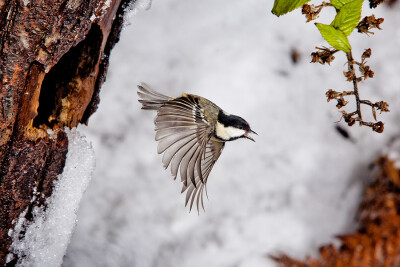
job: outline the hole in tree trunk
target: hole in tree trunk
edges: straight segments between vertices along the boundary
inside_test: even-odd
[[[103,36],[100,28],[97,24],[93,24],[85,39],[76,46],[71,48],[45,76],[41,88],[39,100],[38,114],[33,121],[33,127],[45,129],[51,128],[52,129],[65,126],[72,127],[77,125],[80,121],[84,112],[92,97],[93,92],[98,73],[99,55],[101,48]]]

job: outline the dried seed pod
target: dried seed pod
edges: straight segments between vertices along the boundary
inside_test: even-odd
[[[385,1],[383,0],[369,0],[370,4],[369,3],[370,8],[375,8],[380,4]]]
[[[345,121],[348,125],[349,126],[353,126],[355,124],[356,120],[356,119],[352,117],[354,115],[350,113],[351,114],[344,112],[346,111],[342,111],[342,116]]]
[[[360,72],[363,76],[364,80],[368,78],[373,78],[374,74],[374,73],[370,68],[369,66],[363,64],[363,63],[361,64],[360,64],[359,68]]]
[[[374,34],[373,32],[369,31],[370,29],[377,28],[381,30],[380,25],[384,20],[385,19],[381,18],[376,19],[374,15],[370,15],[372,16],[367,16],[362,19],[357,26],[358,32],[368,34]]]
[[[344,100],[344,99],[341,95],[341,97],[337,99],[337,103],[336,107],[339,109],[340,109],[348,104],[348,101]]]
[[[311,63],[318,63],[323,64],[327,63],[328,65],[336,58],[332,55],[338,51],[338,50],[333,49],[331,50],[325,47],[322,48],[316,47],[317,51],[311,53],[312,59]]]
[[[319,17],[318,16],[322,9],[322,5],[318,6],[306,4],[305,3],[302,7],[302,14],[304,14],[306,16],[307,20],[307,22],[311,22],[309,21],[314,20]]]
[[[366,58],[370,58],[371,56],[371,52],[372,54],[371,48],[369,48],[365,50],[362,55],[362,59],[363,63]]]
[[[347,81],[351,81],[355,78],[355,74],[351,71],[347,71],[349,72],[343,72],[344,75],[347,79]]]
[[[382,112],[387,112],[391,111],[388,109],[389,105],[389,104],[383,101],[379,101],[381,102],[377,102],[374,104],[377,108],[378,109]]]
[[[331,89],[330,89],[326,92],[327,102],[329,102],[330,100],[337,99],[340,95],[341,94],[337,92]]]
[[[378,133],[382,133],[384,129],[384,125],[383,122],[380,121],[374,124],[373,125],[372,127],[373,131],[377,132]]]

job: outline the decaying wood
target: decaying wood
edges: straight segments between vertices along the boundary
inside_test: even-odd
[[[304,261],[293,259],[286,255],[275,256],[271,257],[282,266],[301,267],[361,267],[365,266],[384,267],[396,267],[400,266],[400,170],[396,168],[395,163],[386,157],[382,157],[375,162],[379,167],[379,172],[375,181],[365,190],[363,202],[360,207],[360,213],[359,218],[360,226],[357,232],[349,234],[343,235],[337,237],[341,243],[338,248],[331,244],[320,247],[320,257],[315,259],[309,257]]]
[[[105,79],[110,51],[118,40],[122,25],[124,11],[130,0],[54,0],[50,1],[38,0],[0,0],[0,265],[4,265],[11,241],[8,233],[14,226],[22,212],[27,211],[25,218],[29,219],[30,211],[36,206],[45,205],[47,197],[51,195],[54,183],[64,166],[68,144],[67,138],[63,128],[76,126],[80,123],[87,123],[89,116],[97,109],[99,90]],[[13,265],[18,258],[14,259],[9,265]]]

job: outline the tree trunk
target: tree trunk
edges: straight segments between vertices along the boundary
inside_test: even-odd
[[[11,243],[9,232],[15,225],[22,212],[26,211],[25,219],[31,219],[33,207],[44,206],[46,199],[52,194],[53,184],[64,167],[68,145],[68,141],[63,127],[74,127],[81,123],[87,123],[89,117],[96,109],[99,100],[98,95],[101,86],[105,79],[110,51],[118,40],[123,21],[123,13],[130,0],[54,0],[50,1],[26,0],[0,0],[0,158],[0,265],[4,265]],[[13,264],[19,259],[14,259],[9,265]]]

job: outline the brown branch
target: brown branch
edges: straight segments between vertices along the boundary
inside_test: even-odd
[[[375,105],[370,101],[368,100],[360,100],[360,103],[368,105],[372,107]]]
[[[351,51],[346,54],[348,62],[348,71],[345,75],[353,84],[353,90],[356,102],[356,111],[352,113],[348,114],[343,113],[343,115],[352,118],[353,114],[358,116],[353,119],[345,118],[345,119],[349,126],[353,126],[354,121],[358,121],[360,126],[366,126],[371,127],[374,131],[379,133],[383,132],[384,128],[384,124],[380,121],[376,122],[377,123],[363,121],[361,109],[361,104],[363,104],[371,106],[374,119],[376,120],[376,113],[375,108],[381,109],[381,112],[384,111],[386,112],[390,110],[387,109],[388,105],[387,103],[382,101],[375,104],[368,100],[360,100],[359,92],[358,87],[358,83],[363,80],[361,77],[357,77],[355,71],[354,64],[358,64],[361,74],[364,75],[364,79],[366,79],[373,76],[373,72],[370,67],[365,65],[366,62],[365,59],[370,57],[371,53],[371,49],[366,49],[362,56],[362,62],[356,62],[353,58]],[[342,101],[342,99],[338,99],[338,103]]]
[[[345,91],[339,92],[329,89],[326,93],[327,101],[334,100],[338,101],[336,107],[340,109],[349,103],[344,98],[345,96],[354,95],[356,102],[356,111],[349,113],[342,111],[342,117],[349,126],[353,126],[358,121],[360,126],[366,126],[371,127],[373,131],[380,133],[383,132],[384,124],[380,121],[376,122],[367,122],[363,120],[361,108],[361,104],[367,105],[371,107],[373,117],[376,121],[376,108],[382,112],[389,112],[388,105],[386,102],[382,101],[374,103],[369,100],[360,100],[358,83],[368,78],[373,78],[374,73],[366,63],[366,59],[371,56],[371,49],[366,49],[361,57],[361,62],[355,61],[350,50],[347,54],[346,52],[348,71],[343,74],[348,79],[346,80],[353,83],[353,91]],[[334,50],[317,48],[319,51],[312,54],[313,58],[313,62],[326,63],[316,57],[323,52],[326,57],[332,57]],[[359,66],[359,71],[362,76],[358,78],[355,69],[355,65]]]
[[[354,64],[354,60],[351,51],[347,53],[346,54],[348,62],[348,71],[351,73],[354,90],[354,94],[356,101],[356,112],[360,121],[362,121],[362,116],[361,111],[359,94],[358,87],[358,81],[355,73]]]

